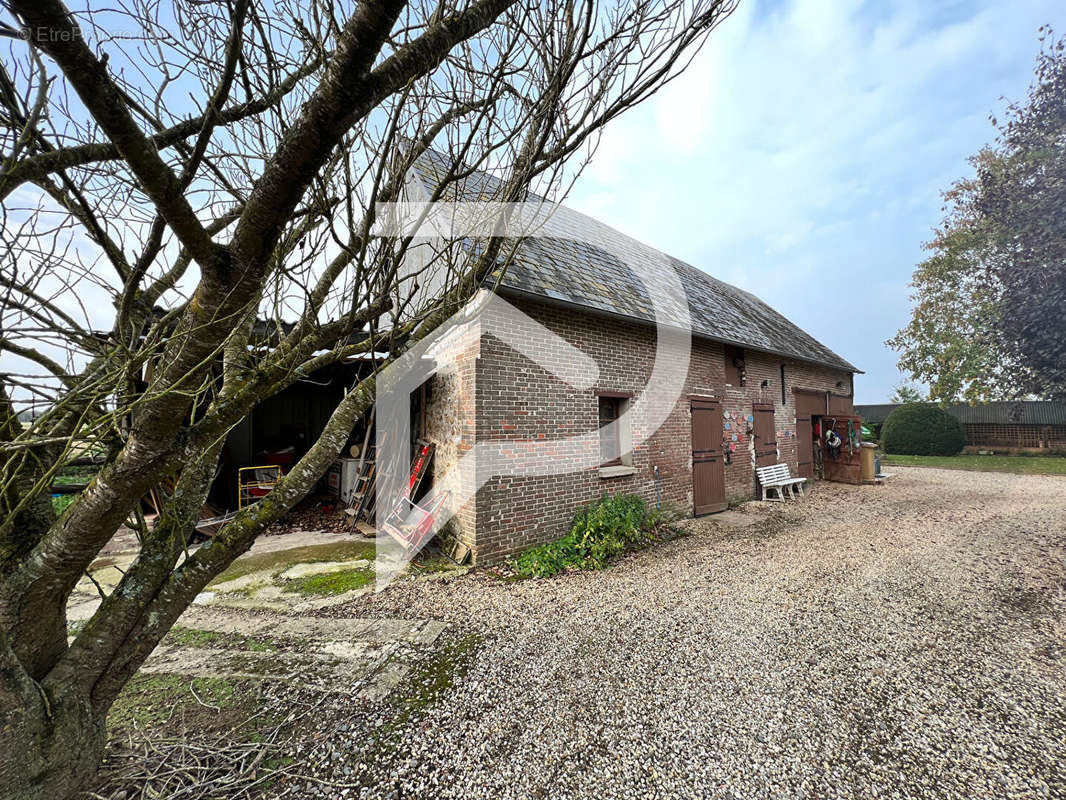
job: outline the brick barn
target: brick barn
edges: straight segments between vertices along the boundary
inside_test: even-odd
[[[853,377],[859,370],[757,298],[677,259],[667,258],[687,293],[692,321],[692,349],[685,389],[663,426],[634,446],[632,431],[620,431],[622,456],[596,467],[562,475],[529,477],[494,476],[458,512],[450,527],[479,564],[491,564],[527,548],[566,535],[577,508],[606,494],[635,492],[651,503],[663,501],[696,515],[723,510],[731,503],[756,498],[755,464],[787,463],[793,475],[814,476],[812,427],[822,415],[852,415]],[[550,440],[575,433],[594,432],[624,413],[632,399],[645,389],[657,347],[653,317],[630,270],[614,256],[575,247],[566,240],[540,239],[523,244],[496,289],[504,299],[594,360],[599,368],[597,386],[579,392],[490,334],[462,343],[428,384],[421,434],[437,446],[432,473],[436,482],[476,441]]]

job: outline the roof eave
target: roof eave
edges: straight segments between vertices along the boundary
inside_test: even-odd
[[[643,318],[556,298],[501,284],[497,290],[499,294],[534,301],[545,305],[575,310],[595,316],[618,320],[654,329],[657,324]],[[819,366],[828,367],[855,374],[866,374],[843,359],[838,363],[809,358],[740,341],[736,341],[710,335],[694,330],[690,330],[691,335],[697,339],[740,347]]]

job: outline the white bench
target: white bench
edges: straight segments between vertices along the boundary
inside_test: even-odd
[[[807,478],[795,478],[790,475],[788,465],[780,463],[772,466],[757,467],[756,471],[762,492],[762,501],[773,499],[783,502],[785,498],[784,492],[787,492],[789,497],[793,496],[793,489],[798,490],[800,496],[804,496],[803,486]],[[772,489],[776,491],[778,498],[769,498],[767,492]]]

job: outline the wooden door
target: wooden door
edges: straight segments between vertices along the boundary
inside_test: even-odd
[[[692,471],[693,481],[694,515],[701,515],[723,510],[727,507],[725,496],[723,446],[723,430],[721,405],[719,400],[692,398],[691,403]]]
[[[854,415],[853,398],[849,396],[830,394],[828,400],[828,413],[832,416],[847,416]]]
[[[834,429],[844,443],[835,459],[828,454],[825,458],[825,478],[830,481],[861,484],[861,417],[853,415],[835,417],[827,416],[822,418],[823,434],[826,426],[832,424]],[[848,446],[849,430],[854,436],[851,446]]]
[[[813,416],[825,414],[826,406],[826,400],[825,393],[813,393],[796,389],[794,393],[796,414],[797,468],[797,476],[814,479],[813,448]]]
[[[796,425],[797,459],[797,476],[810,479],[814,478],[813,461],[813,435],[812,422],[809,413],[804,415],[797,408]]]
[[[756,463],[757,467],[774,465],[778,461],[774,408],[772,404],[758,404],[753,405],[753,435]]]

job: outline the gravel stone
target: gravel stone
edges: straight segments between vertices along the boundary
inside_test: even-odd
[[[568,573],[549,580],[506,582],[480,569],[453,581],[399,581],[381,593],[318,612],[323,616],[382,616],[442,620],[450,626],[422,655],[430,661],[473,634],[479,642],[450,686],[416,704],[418,686],[401,685],[384,703],[351,705],[322,715],[309,758],[323,780],[350,780],[361,797],[471,798],[1066,798],[1066,479],[1052,477],[902,468],[883,487],[818,484],[810,498],[785,504],[750,503],[737,510],[752,520],[748,527],[719,526],[712,516],[688,524],[689,535],[622,558],[605,571]],[[337,797],[337,788],[315,783],[309,791]]]

